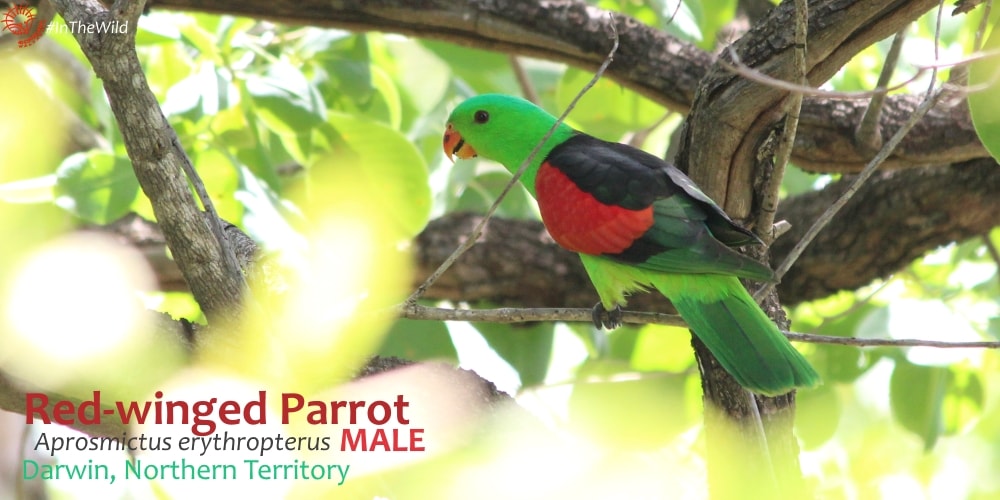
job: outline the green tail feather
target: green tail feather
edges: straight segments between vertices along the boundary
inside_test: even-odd
[[[759,307],[735,277],[715,275],[684,276],[685,286],[679,287],[674,279],[662,281],[654,278],[653,285],[669,298],[690,327],[740,385],[763,395],[779,395],[798,387],[811,387],[818,384],[819,376],[811,366]]]

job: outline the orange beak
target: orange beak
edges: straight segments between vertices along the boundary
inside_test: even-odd
[[[477,156],[477,153],[450,124],[447,124],[443,139],[443,147],[446,154],[450,160],[454,161],[453,155],[461,159],[469,159]]]

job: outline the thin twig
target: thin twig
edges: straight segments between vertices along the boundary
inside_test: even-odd
[[[762,190],[760,214],[755,225],[755,232],[767,245],[775,239],[773,224],[779,201],[781,186],[787,164],[791,156],[798,125],[803,97],[802,93],[792,91],[785,100],[784,107],[785,118],[782,135],[774,155],[772,172]],[[800,85],[809,86],[806,77],[806,61],[808,18],[807,3],[803,0],[795,0],[794,29],[794,65],[795,77]]]
[[[990,256],[997,267],[996,277],[1000,281],[1000,251],[994,243],[991,238],[989,233],[981,235],[987,252]]]
[[[525,99],[537,105],[541,106],[541,101],[538,94],[530,80],[529,76],[519,58],[515,55],[509,55],[509,61],[519,86]]]
[[[916,71],[910,78],[896,85],[882,89],[876,89],[869,91],[837,91],[825,90],[798,84],[784,80],[774,78],[744,64],[731,46],[726,48],[731,57],[732,63],[718,58],[717,63],[724,68],[749,80],[781,90],[801,93],[805,96],[849,100],[869,99],[878,93],[894,91],[905,87],[922,77],[926,72],[968,64],[978,61],[1000,57],[1000,49],[996,49],[978,52],[954,61],[938,62],[926,65],[913,65]],[[966,94],[980,91],[988,87],[988,83],[975,86],[965,87],[953,85],[949,90]]]
[[[502,323],[551,322],[593,323],[592,309],[576,308],[504,308],[482,309],[457,309],[433,307],[418,305],[414,307],[403,307],[399,312],[401,316],[410,319],[445,321],[456,321]],[[631,311],[623,311],[622,322],[632,324],[652,324],[683,327],[687,325],[680,316],[662,313]]]
[[[222,225],[222,221],[217,212],[202,180],[188,158],[184,157],[181,162],[183,171],[194,189],[205,211],[209,216],[209,227],[219,246],[227,274],[237,278],[243,284],[244,294],[251,294],[250,290],[246,285],[245,277],[238,262],[235,253]],[[183,151],[175,135],[176,148]]]
[[[785,173],[786,166],[791,156],[798,125],[803,97],[802,93],[793,91],[786,98],[783,107],[785,117],[782,134],[773,157],[773,165],[770,175],[762,189],[761,205],[755,231],[768,246],[774,239],[774,220],[778,205],[781,186]],[[808,87],[806,61],[808,22],[809,14],[807,0],[794,0],[794,51],[794,78],[798,84]],[[767,461],[769,475],[774,491],[780,491],[780,486],[770,452],[770,448],[759,409],[757,395],[745,388],[743,392],[751,408],[762,459]]]
[[[749,80],[781,90],[800,93],[804,96],[821,97],[849,100],[869,99],[882,90],[862,91],[838,91],[824,90],[775,78],[761,72],[742,63],[735,51],[731,46],[726,49],[731,56],[732,62],[718,58],[717,63],[724,68]],[[930,66],[917,67],[916,73],[908,80],[883,90],[887,92],[899,89],[920,78],[925,72],[935,70],[937,66]]]
[[[868,163],[849,187],[813,224],[802,238],[793,248],[775,272],[776,281],[765,285],[754,296],[758,301],[769,293],[787,272],[817,235],[833,218],[854,195],[876,170],[891,154],[902,140],[923,116],[936,104],[942,92],[935,92],[933,86],[936,81],[937,72],[935,68],[932,73],[931,85],[924,100],[877,154]]]
[[[895,34],[887,55],[875,89],[876,93],[872,97],[855,132],[855,141],[873,151],[876,151],[884,144],[879,124],[887,93],[887,88],[899,60],[902,45],[905,38],[905,28]]]
[[[664,26],[668,26],[673,23],[679,11],[683,4],[683,0],[678,0],[677,5],[671,13],[671,14],[664,22]]]
[[[484,228],[495,212],[502,201],[520,178],[524,172],[543,146],[585,93],[597,83],[612,61],[613,57],[619,46],[619,38],[613,15],[609,14],[611,18],[611,26],[613,37],[613,45],[604,61],[592,78],[577,94],[557,120],[528,155],[481,220],[465,240],[407,299],[404,304],[408,308],[418,307],[416,302],[437,279],[463,254],[477,242],[482,233]]]
[[[802,342],[865,347],[922,347],[945,348],[969,348],[1000,349],[1000,342],[994,341],[972,341],[956,342],[915,339],[887,339],[844,337],[788,332],[782,332],[791,340]]]
[[[666,122],[674,113],[668,110],[665,114],[654,123],[644,128],[638,130],[633,133],[627,142],[628,145],[638,148],[641,148],[652,132]]]
[[[571,323],[592,323],[592,310],[585,308],[507,308],[485,309],[459,309],[432,307],[419,305],[415,307],[401,307],[399,311],[400,316],[409,319],[422,320],[502,323],[516,323],[557,321]],[[782,331],[791,340],[807,343],[844,345],[863,347],[915,347],[1000,349],[1000,341],[974,341],[956,342],[915,339],[880,339],[832,336]],[[681,316],[661,313],[630,311],[625,310],[622,319],[624,323],[635,325],[654,324],[668,326],[687,327]]]
[[[981,19],[974,38],[973,52],[979,52],[982,48],[983,39],[987,28],[988,27],[992,4],[992,0],[988,0],[985,4]]]
[[[816,221],[796,244],[779,267],[775,270],[775,282],[767,283],[753,296],[758,302],[771,291],[797,260],[816,236],[846,204],[871,176],[877,168],[895,149],[902,140],[916,124],[936,103],[943,92],[935,90],[938,69],[933,67],[927,90],[923,101],[908,119],[858,175],[854,181],[849,187]],[[938,25],[935,35],[935,59],[937,59],[937,46],[939,42],[941,17],[945,1],[941,0],[938,13]]]

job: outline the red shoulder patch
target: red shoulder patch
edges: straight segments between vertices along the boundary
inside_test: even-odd
[[[632,210],[602,203],[589,193],[583,191],[559,169],[543,161],[536,176],[535,185],[537,199],[543,222],[554,240],[566,249],[576,252],[595,255],[620,253],[629,247],[654,224],[652,206],[639,210]]]

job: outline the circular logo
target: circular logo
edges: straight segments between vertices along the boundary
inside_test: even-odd
[[[7,30],[16,36],[24,36],[29,34],[31,24],[35,17],[33,10],[28,5],[16,5],[7,10],[2,20],[3,26],[3,30]]]

